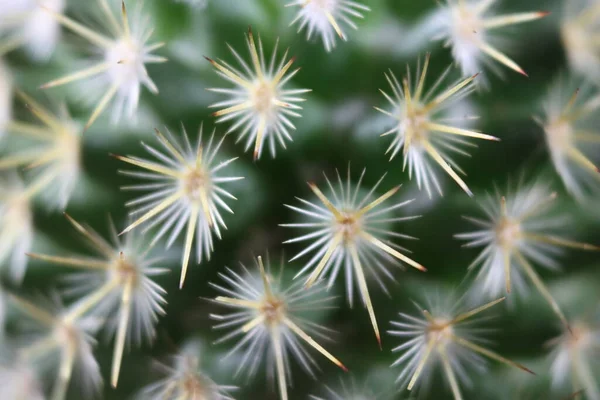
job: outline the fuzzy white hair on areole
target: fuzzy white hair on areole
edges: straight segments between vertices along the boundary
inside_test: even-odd
[[[551,366],[550,370],[553,388],[559,388],[566,385],[572,385],[572,390],[583,390],[587,399],[592,400],[600,400],[600,388],[594,373],[595,368],[599,365],[595,355],[600,347],[600,328],[597,311],[593,318],[578,319],[570,324],[570,329],[565,329],[563,333],[547,342],[545,346],[550,347]]]
[[[10,121],[6,126],[9,135],[21,137],[28,141],[28,146],[12,153],[8,153],[0,159],[0,170],[23,167],[32,178],[30,185],[31,196],[40,194],[45,200],[44,204],[51,208],[56,207],[65,209],[81,174],[81,128],[70,116],[64,103],[60,105],[58,113],[52,113],[31,97],[21,91],[17,91],[18,96],[39,122],[33,123],[18,121]]]
[[[141,390],[136,398],[140,400],[234,400],[230,393],[237,391],[237,386],[217,384],[201,367],[202,353],[200,349],[200,344],[196,341],[188,341],[176,355],[171,357],[168,364],[156,362],[156,366],[162,371],[163,378],[146,386]]]
[[[121,187],[124,191],[149,192],[125,204],[132,209],[130,216],[135,219],[123,232],[127,232],[143,224],[145,232],[157,226],[161,227],[152,239],[152,245],[169,233],[166,247],[170,247],[181,233],[186,229],[180,281],[180,288],[184,285],[195,240],[196,259],[199,264],[205,256],[208,260],[213,250],[213,235],[221,239],[221,229],[227,229],[221,211],[233,213],[226,200],[237,200],[227,189],[229,183],[245,179],[242,177],[232,176],[227,167],[238,158],[223,159],[220,150],[226,135],[217,141],[214,129],[208,140],[203,139],[203,129],[201,125],[196,142],[194,146],[183,126],[182,139],[177,139],[168,130],[165,136],[157,129],[156,134],[161,147],[157,149],[142,142],[144,149],[152,156],[151,160],[130,156],[114,156],[127,164],[141,168],[143,172],[135,170],[122,170],[121,173],[147,182]]]
[[[460,385],[472,386],[473,382],[472,373],[483,374],[486,369],[486,358],[520,369],[533,374],[531,370],[488,349],[489,341],[481,336],[490,329],[480,327],[485,318],[478,315],[502,301],[504,297],[472,309],[465,308],[464,297],[458,298],[451,294],[445,294],[438,292],[436,296],[427,296],[425,304],[414,303],[416,315],[399,312],[399,320],[391,321],[392,329],[388,331],[390,336],[399,338],[403,342],[391,351],[400,354],[391,367],[403,366],[396,382],[406,387],[410,391],[417,388],[424,390],[431,384],[435,369],[441,368],[455,400],[462,400]]]
[[[583,202],[595,199],[600,193],[600,170],[598,166],[600,162],[600,92],[592,85],[563,79],[559,79],[553,84],[544,98],[542,108],[542,114],[534,119],[544,130],[547,147],[553,164],[565,187],[578,201]]]
[[[227,96],[227,99],[210,105],[209,107],[220,109],[213,114],[219,123],[232,121],[233,123],[226,133],[236,132],[238,136],[237,142],[245,139],[245,152],[253,146],[253,155],[255,160],[260,158],[265,144],[268,144],[272,157],[275,158],[277,145],[286,148],[286,141],[293,141],[291,133],[297,129],[290,119],[301,117],[302,106],[298,105],[306,100],[298,96],[310,92],[310,89],[293,89],[287,88],[291,79],[296,75],[300,68],[289,71],[295,60],[294,56],[288,59],[288,49],[277,63],[279,39],[276,42],[271,58],[266,60],[262,42],[259,37],[257,47],[253,32],[249,29],[246,40],[251,59],[250,65],[229,45],[229,49],[235,58],[239,67],[234,67],[222,60],[207,59],[215,67],[217,74],[234,86],[230,88],[211,88],[207,90]]]
[[[564,3],[560,33],[569,63],[574,71],[584,76],[597,83],[600,83],[600,42],[598,38],[600,35],[600,3],[594,0],[569,0]]]
[[[331,340],[333,331],[310,320],[315,311],[331,308],[334,297],[325,295],[323,285],[317,285],[306,289],[301,281],[294,282],[285,276],[285,264],[282,258],[276,271],[272,271],[268,258],[265,266],[260,256],[255,260],[260,274],[253,273],[242,264],[239,272],[227,268],[226,272],[218,274],[223,283],[210,283],[221,294],[213,300],[229,310],[209,317],[217,322],[213,329],[224,333],[216,343],[236,342],[224,358],[225,360],[235,354],[240,354],[241,358],[236,369],[234,376],[246,371],[248,377],[253,377],[261,363],[266,363],[269,378],[277,381],[281,400],[288,400],[288,387],[291,383],[291,360],[298,362],[304,371],[314,377],[317,363],[308,349],[312,348],[336,365],[346,371],[346,367],[318,342]]]
[[[500,48],[508,47],[506,38],[498,29],[535,20],[547,16],[548,12],[537,11],[533,12],[524,12],[501,15],[496,14],[493,6],[500,0],[446,0],[441,9],[444,14],[444,18],[440,19],[439,33],[435,38],[443,41],[446,47],[451,47],[453,57],[462,69],[465,75],[471,75],[481,72],[484,65],[491,69],[498,74],[501,73],[496,63],[503,65],[523,75],[527,75],[519,65],[500,50]]]
[[[91,309],[95,316],[106,319],[105,329],[108,335],[115,338],[111,374],[111,386],[117,386],[125,345],[141,345],[142,341],[152,342],[155,335],[155,326],[160,316],[165,314],[164,308],[166,291],[152,279],[169,271],[156,265],[165,260],[152,253],[144,237],[134,232],[120,237],[111,219],[110,228],[110,241],[106,240],[91,228],[81,224],[65,214],[71,225],[97,255],[93,257],[76,256],[62,257],[40,254],[29,254],[30,257],[57,265],[74,267],[86,271],[67,276],[67,294],[82,297],[81,306]]]
[[[453,115],[448,110],[470,95],[475,88],[475,80],[478,74],[454,80],[450,79],[452,66],[448,67],[433,83],[427,82],[430,57],[428,53],[422,66],[420,60],[413,80],[409,65],[401,83],[391,70],[385,76],[391,90],[390,95],[387,91],[379,90],[385,97],[387,108],[374,108],[388,117],[390,128],[380,136],[391,136],[392,140],[386,152],[390,157],[391,162],[400,152],[403,158],[402,170],[408,169],[409,180],[415,177],[419,189],[424,188],[429,196],[436,190],[442,196],[442,190],[436,167],[440,168],[454,180],[469,196],[473,194],[461,176],[467,174],[455,160],[456,156],[470,156],[469,149],[477,146],[472,143],[472,139],[495,141],[500,139],[467,127],[469,123],[479,117],[472,115]]]
[[[378,180],[374,186],[367,191],[361,188],[366,169],[363,169],[356,185],[352,184],[349,166],[345,183],[337,172],[338,183],[335,187],[325,175],[328,191],[328,197],[312,182],[308,184],[316,197],[316,201],[309,201],[299,198],[301,206],[285,206],[301,215],[307,222],[284,224],[280,226],[298,229],[306,232],[284,243],[305,243],[305,247],[289,261],[293,261],[310,254],[310,258],[296,276],[310,274],[306,279],[307,288],[322,278],[327,278],[329,289],[343,270],[345,274],[347,297],[351,306],[353,302],[354,285],[358,287],[361,299],[368,311],[377,341],[381,345],[381,339],[367,283],[367,277],[374,279],[383,291],[388,294],[384,280],[395,280],[389,265],[401,268],[405,265],[424,271],[425,267],[404,254],[408,251],[396,243],[395,239],[416,239],[413,237],[396,232],[391,228],[391,224],[413,220],[417,216],[401,216],[397,214],[401,208],[409,204],[412,200],[400,201],[397,197],[392,201],[387,201],[399,192],[400,186],[395,187],[380,195],[376,193],[385,175]]]
[[[32,58],[38,61],[47,61],[54,51],[60,39],[60,23],[48,11],[62,15],[66,5],[65,0],[0,0],[0,9],[2,13],[0,17],[0,32],[6,31],[4,38],[0,40],[0,54],[22,46]]]
[[[134,118],[138,105],[142,85],[154,94],[158,94],[158,89],[146,70],[146,64],[167,62],[166,58],[155,55],[154,51],[164,46],[164,42],[151,43],[150,39],[154,30],[142,9],[142,2],[138,2],[130,15],[127,10],[124,1],[120,2],[120,14],[118,19],[107,0],[97,0],[101,13],[99,20],[104,29],[98,32],[63,15],[48,9],[43,9],[61,24],[86,40],[97,49],[100,56],[92,61],[91,66],[50,82],[41,87],[45,89],[95,77],[95,82],[104,92],[83,129],[87,130],[112,102],[112,123],[118,122],[124,113],[129,119]],[[93,93],[93,90],[88,90],[84,93]]]
[[[26,318],[30,324],[22,324],[29,330],[22,335],[29,338],[30,342],[18,348],[17,353],[21,361],[51,375],[55,381],[52,387],[52,400],[65,400],[69,386],[75,384],[79,386],[80,393],[86,398],[97,395],[102,385],[102,379],[99,366],[93,353],[93,349],[96,343],[94,336],[102,325],[102,320],[86,314],[90,309],[89,302],[85,300],[73,303],[70,307],[64,307],[60,297],[55,293],[49,298],[42,298],[35,302],[14,295],[10,296],[11,301]]]
[[[285,5],[288,7],[294,7],[298,9],[296,16],[289,26],[298,25],[298,33],[306,29],[307,40],[310,40],[314,34],[319,35],[327,52],[330,52],[336,45],[336,36],[345,41],[347,37],[343,29],[344,25],[357,31],[358,27],[352,19],[364,19],[363,13],[370,11],[370,8],[356,1],[350,0],[295,0]]]
[[[49,15],[46,9],[62,15],[65,5],[65,0],[34,0],[34,6],[27,17],[21,29],[21,33],[24,37],[26,41],[25,47],[30,54],[35,58],[41,60],[47,60],[52,54],[56,46],[60,39],[60,26],[56,19]]]
[[[497,297],[502,294],[511,292],[514,285],[517,293],[523,295],[528,286],[527,281],[531,282],[549,304],[565,326],[568,326],[567,320],[560,308],[535,270],[534,266],[555,270],[559,269],[558,257],[568,248],[584,250],[599,250],[600,247],[566,239],[562,233],[570,223],[570,218],[555,207],[556,192],[552,191],[549,183],[541,180],[526,184],[520,180],[515,189],[509,188],[502,193],[497,187],[495,192],[481,197],[479,204],[484,217],[465,216],[464,218],[477,228],[473,231],[457,234],[456,238],[466,241],[465,248],[483,248],[468,268],[476,273],[474,289],[480,299]]]

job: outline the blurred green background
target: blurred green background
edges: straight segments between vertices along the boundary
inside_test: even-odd
[[[388,89],[383,73],[390,69],[402,77],[407,63],[414,68],[419,56],[432,52],[431,77],[452,62],[448,49],[415,31],[419,22],[438,6],[434,0],[374,0],[365,2],[371,9],[357,32],[349,32],[349,42],[338,42],[334,51],[327,54],[319,40],[308,41],[289,26],[295,10],[284,7],[286,0],[208,0],[197,6],[170,0],[145,0],[145,8],[157,26],[153,37],[168,43],[158,54],[169,57],[169,63],[151,66],[149,72],[161,92],[157,97],[144,90],[137,120],[110,125],[106,114],[84,135],[83,177],[66,211],[106,234],[108,213],[122,226],[127,222],[124,203],[132,198],[118,188],[133,181],[116,173],[123,166],[107,153],[143,155],[140,140],[154,143],[153,127],[166,127],[179,134],[181,122],[193,136],[202,121],[211,130],[214,120],[206,106],[220,98],[204,89],[224,85],[204,57],[231,59],[226,42],[247,58],[244,35],[250,25],[261,37],[268,54],[278,36],[284,48],[288,46],[302,69],[293,82],[297,88],[311,88],[293,142],[273,160],[266,151],[257,163],[232,139],[225,141],[225,152],[242,157],[235,167],[246,179],[232,190],[239,200],[231,205],[236,214],[225,218],[228,228],[209,262],[190,266],[184,289],[177,290],[180,268],[177,255],[172,264],[172,273],[157,280],[168,292],[167,315],[159,321],[156,344],[125,352],[118,390],[105,383],[104,399],[124,399],[157,377],[150,361],[166,357],[191,338],[202,340],[203,366],[216,382],[241,386],[235,397],[241,399],[277,399],[262,370],[253,381],[232,379],[228,365],[218,360],[230,345],[210,346],[217,337],[207,316],[218,308],[204,299],[217,295],[208,285],[225,266],[236,266],[239,260],[250,265],[252,254],[295,254],[301,247],[280,244],[297,233],[277,226],[298,218],[283,204],[295,204],[294,196],[309,197],[308,179],[322,182],[322,170],[332,177],[335,167],[344,170],[350,160],[355,176],[366,166],[365,185],[372,185],[387,171],[382,190],[403,182],[403,197],[419,199],[407,213],[423,215],[420,219],[397,226],[398,230],[421,240],[404,243],[430,272],[424,274],[411,270],[395,274],[399,284],[390,284],[391,300],[372,286],[372,295],[381,329],[386,330],[399,311],[412,311],[411,298],[419,299],[439,285],[454,287],[460,285],[477,250],[464,249],[451,235],[471,229],[459,216],[479,213],[476,203],[444,176],[444,197],[430,201],[401,168],[401,156],[390,162],[384,154],[390,139],[379,137],[375,107],[384,104],[378,88]],[[510,55],[529,73],[529,79],[506,70],[504,80],[488,73],[490,88],[473,94],[472,100],[481,119],[476,127],[503,140],[499,143],[481,141],[470,158],[462,158],[459,163],[468,174],[467,182],[476,195],[500,187],[526,170],[529,177],[545,172],[554,179],[562,210],[574,220],[564,233],[583,241],[597,243],[600,208],[583,209],[568,197],[550,166],[542,132],[531,117],[540,113],[540,104],[553,80],[567,68],[558,29],[563,0],[503,0],[498,9],[514,11],[547,10],[553,13],[547,18],[508,29]],[[490,362],[490,373],[474,378],[474,387],[463,388],[466,399],[562,399],[570,391],[550,391],[545,341],[560,333],[560,323],[546,304],[534,290],[528,298],[515,301],[512,308],[497,306],[493,349],[536,370],[535,378]],[[342,281],[338,281],[339,307],[322,322],[340,332],[329,349],[349,367],[353,377],[392,384],[398,371],[388,369],[396,356],[389,351],[400,342],[383,334],[383,352],[378,349],[365,308],[356,304],[353,311],[346,306]],[[21,50],[4,56],[18,86],[39,99],[66,100],[74,116],[84,123],[91,109],[83,107],[72,89],[37,90],[38,85],[72,70],[70,63],[82,56],[79,48],[72,46],[72,35],[67,32],[48,64],[33,64]],[[565,269],[558,275],[539,270],[569,316],[581,315],[597,304],[600,274],[597,254],[569,251],[561,261]],[[86,251],[60,212],[48,212],[39,203],[35,210],[36,252]],[[342,372],[320,359],[321,372],[315,382],[294,365],[292,399],[307,399],[309,394],[321,394],[323,384],[336,385]],[[60,277],[71,271],[31,261],[20,293],[46,292],[60,285]],[[105,378],[109,376],[112,343],[101,339],[96,352]],[[66,14],[78,18],[97,3],[92,1],[69,0]],[[451,398],[441,375],[427,397],[433,399]],[[69,398],[78,399],[79,392],[72,390]],[[15,102],[18,116],[23,107]],[[224,132],[226,126],[217,126],[217,132]],[[397,398],[409,398],[404,390]]]

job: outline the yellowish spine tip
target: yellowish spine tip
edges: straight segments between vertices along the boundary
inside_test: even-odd
[[[216,62],[212,59],[206,56],[203,56],[206,60],[210,62],[211,64],[216,65]]]
[[[583,249],[589,251],[600,251],[600,246],[598,246],[590,244],[584,243],[583,245]]]
[[[537,13],[537,17],[540,18],[542,18],[547,16],[552,13],[549,11],[541,11]]]

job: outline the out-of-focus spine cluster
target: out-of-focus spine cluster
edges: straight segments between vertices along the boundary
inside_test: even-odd
[[[90,106],[84,125],[74,120],[63,102],[44,106],[39,93],[15,88],[10,70],[0,61],[0,263],[11,288],[0,294],[0,320],[4,324],[5,302],[27,321],[14,336],[1,336],[5,355],[0,360],[0,399],[65,399],[72,385],[81,387],[76,398],[93,398],[100,391],[103,379],[93,350],[100,330],[114,338],[109,384],[117,387],[126,350],[154,340],[158,319],[166,314],[167,289],[157,283],[157,277],[168,272],[167,251],[182,237],[180,289],[184,286],[189,266],[208,260],[226,232],[228,219],[245,199],[234,196],[243,177],[234,172],[236,157],[227,156],[223,147],[233,133],[258,163],[266,145],[272,157],[293,144],[297,124],[311,118],[302,107],[310,90],[294,86],[298,62],[277,38],[272,52],[265,49],[259,35],[250,28],[246,35],[247,55],[229,46],[231,61],[206,57],[224,86],[206,89],[223,98],[210,106],[217,127],[227,126],[226,132],[188,134],[184,126],[178,136],[157,128],[155,143],[141,145],[147,156],[125,155],[116,147],[112,155],[130,168],[120,172],[132,182],[121,189],[133,195],[128,204],[130,219],[121,232],[111,222],[109,240],[65,213],[66,221],[83,240],[94,256],[32,251],[36,236],[33,204],[40,200],[52,211],[65,210],[84,174],[84,137],[106,111],[114,125],[124,118],[135,121],[143,87],[158,97],[159,91],[146,66],[167,61],[160,51],[170,45],[155,37],[154,24],[143,11],[143,1],[95,0],[98,22],[71,16],[63,0],[0,0],[0,55],[23,48],[34,63],[50,60],[64,29],[91,46],[73,72],[42,85],[40,90],[79,83]],[[222,361],[235,359],[234,378],[243,373],[254,380],[260,367],[265,366],[281,400],[288,400],[294,362],[314,378],[323,357],[345,371],[352,367],[341,362],[333,339],[337,333],[314,317],[320,312],[334,307],[338,299],[328,292],[339,279],[344,281],[349,307],[357,290],[380,348],[396,340],[402,341],[392,349],[397,380],[377,389],[348,380],[313,391],[310,399],[394,399],[403,388],[425,394],[439,368],[454,399],[463,399],[463,388],[481,377],[490,361],[532,373],[530,369],[491,350],[485,316],[494,305],[527,295],[531,284],[562,323],[563,333],[548,343],[553,387],[569,382],[589,399],[600,400],[594,361],[600,340],[596,316],[572,321],[535,269],[557,269],[571,251],[599,251],[598,245],[580,242],[562,232],[570,218],[555,205],[558,195],[549,178],[534,177],[488,195],[477,195],[465,181],[467,173],[455,159],[460,156],[470,157],[476,142],[502,151],[502,132],[484,133],[477,128],[479,116],[456,113],[454,107],[490,88],[489,71],[500,75],[505,68],[527,75],[514,58],[502,32],[511,27],[526,33],[529,25],[549,14],[543,11],[497,13],[495,0],[446,0],[435,11],[444,16],[429,32],[433,41],[442,40],[459,68],[449,67],[439,74],[432,73],[430,53],[416,63],[416,73],[384,72],[388,87],[380,91],[385,105],[372,104],[386,122],[381,133],[389,142],[385,155],[393,167],[405,171],[428,196],[443,195],[443,180],[453,181],[481,207],[479,215],[465,216],[473,230],[455,234],[465,247],[481,249],[468,267],[469,287],[461,293],[444,293],[419,299],[414,313],[404,313],[381,330],[371,293],[378,289],[393,297],[401,295],[387,288],[399,269],[427,271],[403,244],[415,238],[396,229],[399,223],[419,224],[418,216],[401,214],[416,201],[405,197],[399,184],[382,191],[384,176],[373,187],[364,184],[365,168],[355,180],[350,171],[309,184],[296,205],[285,205],[299,216],[298,221],[282,221],[282,226],[299,232],[284,243],[303,246],[290,260],[271,261],[263,248],[253,267],[225,268],[210,286],[217,294],[210,303],[222,311],[209,313],[215,330],[222,333],[215,346],[229,349]],[[600,3],[592,0],[566,1],[559,28],[570,66],[581,86],[564,79],[552,85],[536,119],[542,131],[556,174],[581,207],[598,202],[600,138]],[[295,0],[284,5],[297,14],[288,23],[312,41],[317,35],[328,53],[350,38],[372,7],[355,0]],[[202,356],[193,345],[160,366],[164,377],[140,390],[140,399],[234,399],[238,387],[219,384],[200,368]],[[18,288],[26,275],[28,259],[78,271],[64,273],[65,290],[52,293],[50,300],[26,295]],[[13,110],[13,97],[29,111],[24,120]],[[53,382],[48,389],[41,377],[51,373]],[[304,262],[290,274],[296,260]]]

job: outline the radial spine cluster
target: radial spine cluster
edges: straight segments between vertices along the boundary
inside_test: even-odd
[[[229,96],[228,100],[212,104],[210,108],[221,108],[212,115],[217,117],[217,123],[234,121],[226,133],[239,132],[237,141],[246,140],[245,148],[246,152],[253,144],[254,160],[260,158],[265,142],[268,143],[272,157],[275,157],[277,145],[286,148],[286,141],[293,141],[290,132],[297,129],[289,118],[299,118],[302,107],[297,104],[306,100],[298,96],[311,91],[307,89],[285,89],[286,85],[298,72],[299,68],[290,70],[295,60],[294,56],[288,59],[288,49],[283,55],[280,62],[277,62],[278,39],[268,64],[266,63],[262,42],[259,38],[257,47],[252,30],[249,29],[246,39],[251,58],[250,67],[232,47],[228,46],[242,70],[238,70],[221,60],[217,61],[207,58],[220,76],[235,85],[233,89],[223,88],[213,88],[208,90]]]
[[[386,264],[399,266],[403,263],[421,271],[426,271],[425,267],[402,253],[404,249],[390,240],[394,238],[415,239],[385,228],[387,224],[411,220],[416,217],[394,217],[394,212],[412,201],[408,201],[383,204],[397,193],[400,187],[394,187],[381,196],[374,195],[383,177],[375,185],[370,191],[359,197],[362,181],[366,171],[364,168],[356,186],[352,188],[349,166],[347,180],[343,183],[338,171],[338,184],[336,189],[325,175],[326,182],[331,193],[330,199],[312,182],[308,184],[320,203],[316,204],[299,198],[303,207],[287,206],[287,207],[310,219],[308,223],[283,224],[284,227],[305,229],[311,232],[289,240],[285,243],[304,242],[313,242],[290,260],[293,261],[310,253],[314,253],[312,257],[296,275],[302,275],[312,269],[304,284],[309,289],[320,277],[328,276],[328,287],[332,286],[341,269],[345,271],[348,302],[352,305],[354,281],[356,281],[362,301],[367,308],[377,341],[381,348],[381,337],[367,284],[367,272],[386,290],[382,279],[393,277]]]

